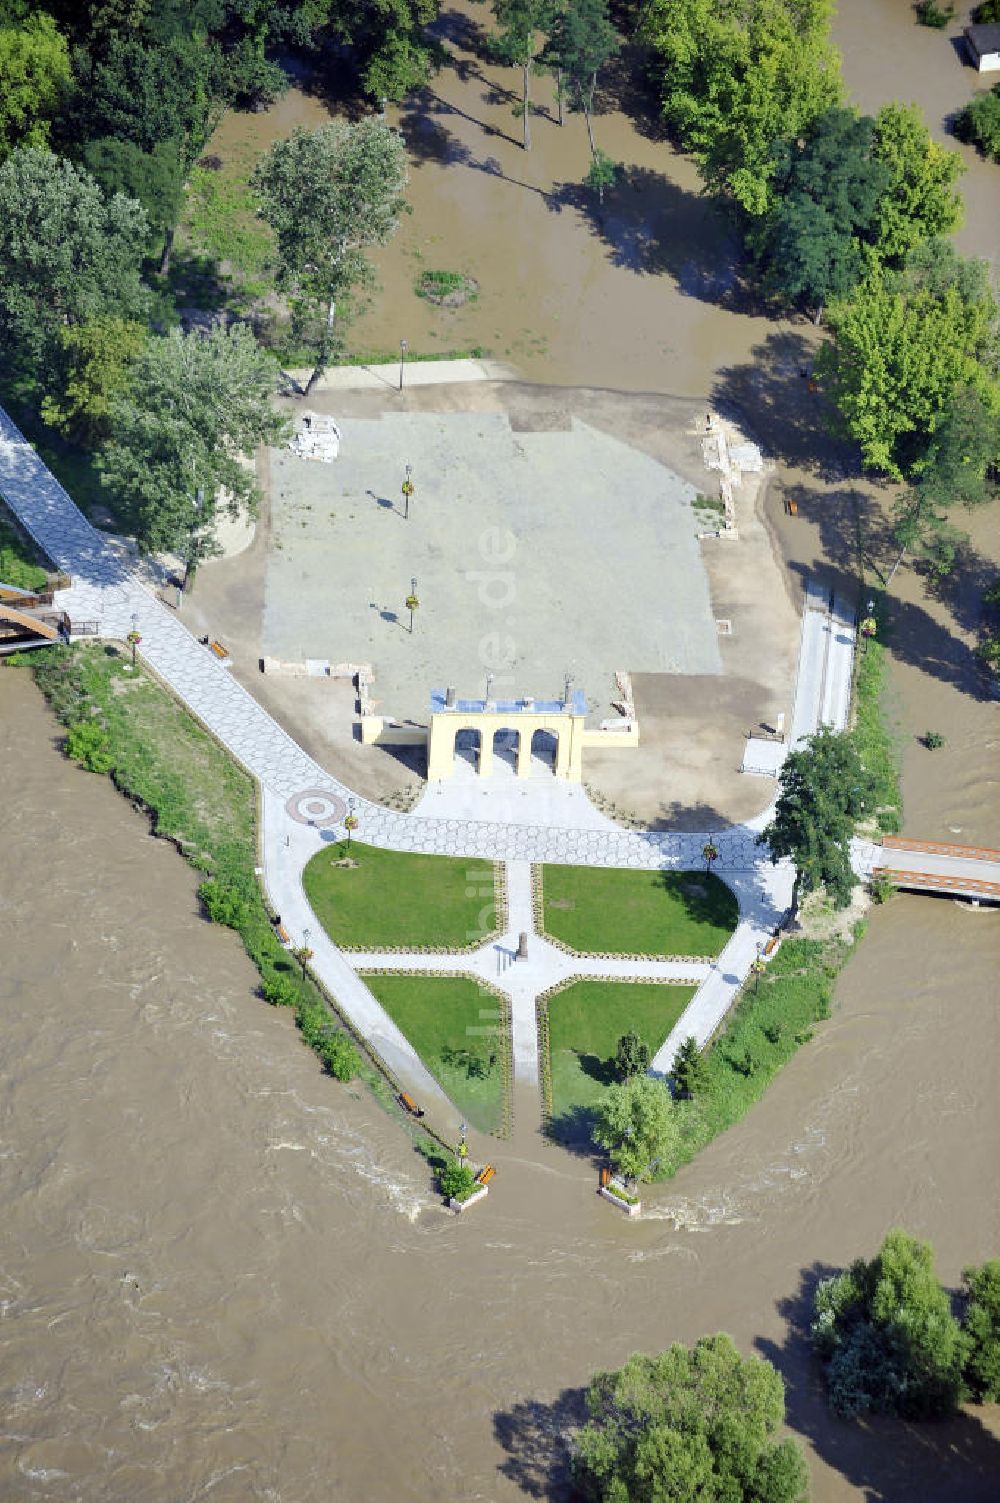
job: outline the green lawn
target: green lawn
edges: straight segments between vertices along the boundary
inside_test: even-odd
[[[505,1076],[498,1010],[500,1000],[469,977],[437,977],[366,974],[365,982],[422,1058],[447,1095],[471,1125],[483,1132],[495,1132],[501,1127]]]
[[[42,589],[46,582],[46,570],[35,561],[37,555],[34,546],[24,537],[12,516],[0,500],[0,582],[25,590]]]
[[[552,1101],[551,1130],[559,1138],[575,1141],[589,1139],[590,1113],[609,1085],[616,1081],[613,1059],[619,1037],[634,1029],[654,1053],[661,1046],[697,990],[691,986],[587,980],[574,983],[548,1000]]]
[[[738,902],[728,887],[715,876],[704,872],[644,871],[553,865],[542,868],[544,931],[578,952],[637,953],[660,956],[682,955],[715,956],[721,951],[738,922]]]
[[[303,875],[305,891],[320,923],[336,944],[367,949],[428,946],[458,949],[484,942],[495,930],[493,866],[488,861],[402,853],[373,848],[355,840],[349,852],[345,841],[322,849],[308,862]]]

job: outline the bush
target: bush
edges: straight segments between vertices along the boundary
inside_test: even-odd
[[[91,719],[72,723],[68,729],[65,744],[66,754],[92,772],[100,774],[108,774],[116,763],[111,749],[107,731],[98,721]]]
[[[237,930],[241,929],[249,918],[248,906],[244,894],[233,884],[214,878],[210,878],[199,885],[198,894],[211,921]]]
[[[882,874],[872,876],[869,883],[869,892],[874,902],[878,905],[883,905],[892,897],[896,890],[895,884],[889,876]]]
[[[941,749],[946,743],[945,737],[939,732],[928,730],[919,738],[921,743],[926,749],[931,750]]]
[[[812,1338],[816,1354],[827,1363],[826,1377],[830,1404],[839,1414],[850,1417],[869,1413],[893,1413],[913,1420],[951,1414],[961,1398],[965,1339],[951,1312],[949,1298],[934,1274],[932,1247],[897,1229],[890,1231],[872,1262],[859,1259],[841,1275],[822,1281],[815,1294]]]
[[[993,1259],[978,1268],[971,1267],[964,1270],[963,1277],[968,1296],[964,1324],[967,1346],[965,1377],[974,1398],[980,1402],[1000,1402],[1000,1260]]]
[[[1000,22],[1000,0],[984,0],[975,7],[972,13],[972,19],[975,24],[988,24]]]
[[[935,0],[919,0],[915,7],[918,22],[922,25],[936,29],[944,29],[955,16],[955,6],[950,3],[944,6],[939,5]]]
[[[469,1164],[453,1159],[440,1168],[437,1175],[439,1188],[443,1196],[448,1199],[463,1200],[468,1198],[475,1186],[475,1178]]]
[[[355,1078],[361,1071],[361,1060],[357,1050],[348,1036],[342,1032],[336,1032],[325,1041],[322,1053],[323,1062],[331,1075],[336,1079],[345,1083]]]
[[[1000,85],[995,85],[989,92],[978,95],[955,117],[954,132],[957,138],[980,149],[984,155],[1000,163]]]
[[[282,976],[275,976],[264,982],[262,989],[265,1000],[272,1005],[294,1007],[298,1000],[298,990],[294,983]]]

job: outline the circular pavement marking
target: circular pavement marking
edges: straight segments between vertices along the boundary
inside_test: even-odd
[[[292,795],[285,804],[285,810],[289,817],[297,822],[319,828],[330,828],[343,822],[347,812],[346,804],[341,798],[323,789],[309,788]]]

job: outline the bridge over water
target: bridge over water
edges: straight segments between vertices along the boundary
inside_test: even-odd
[[[881,846],[882,860],[877,858],[872,870],[872,876],[888,878],[897,888],[1000,904],[1000,850],[949,843],[924,841],[905,837],[885,836]]]

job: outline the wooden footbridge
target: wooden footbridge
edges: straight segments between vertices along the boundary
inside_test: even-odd
[[[65,586],[69,581],[62,576],[51,581],[45,588],[37,591],[25,590],[0,581],[0,655],[6,654],[63,640],[69,635],[70,627],[66,612],[54,606],[54,590]]]
[[[1000,851],[987,848],[886,836],[882,844],[884,860],[874,866],[872,876],[889,879],[899,889],[965,898],[975,902],[1000,903]]]

